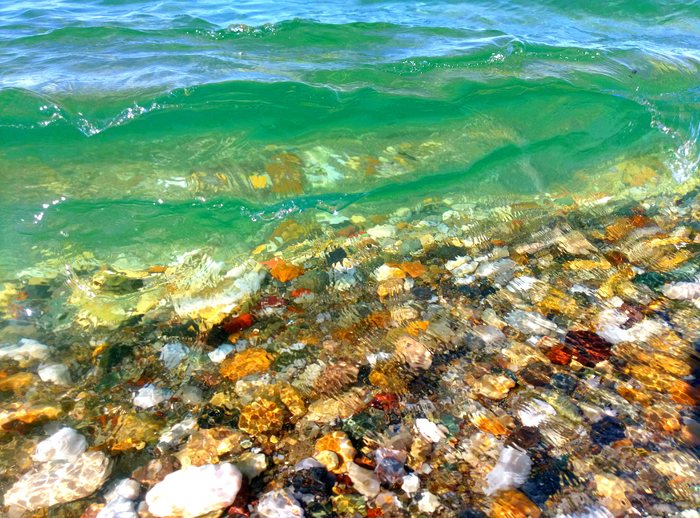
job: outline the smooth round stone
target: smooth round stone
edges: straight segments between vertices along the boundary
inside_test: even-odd
[[[146,495],[146,501],[150,514],[159,517],[174,517],[193,518],[226,507],[232,504],[241,487],[242,475],[234,465],[229,463],[211,464],[195,467],[188,467],[171,473],[153,487]]]
[[[68,427],[63,427],[48,438],[38,444],[32,457],[35,462],[44,462],[62,460],[70,462],[74,462],[87,448],[87,440],[75,430]]]
[[[42,381],[49,382],[59,385],[70,385],[72,381],[71,380],[70,373],[67,366],[62,364],[49,364],[39,367],[37,372]]]
[[[277,489],[269,492],[263,495],[258,503],[257,512],[261,518],[300,518],[304,517],[304,511],[290,491],[286,489]]]

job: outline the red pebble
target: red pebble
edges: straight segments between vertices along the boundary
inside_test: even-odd
[[[252,315],[248,313],[247,313],[234,317],[228,317],[224,319],[221,325],[225,332],[230,335],[231,334],[238,332],[251,326],[254,324],[254,319]]]
[[[287,302],[283,298],[275,296],[264,296],[260,301],[259,305],[260,309],[273,308],[277,308],[286,306]]]
[[[571,362],[572,355],[563,345],[558,345],[553,347],[548,351],[547,356],[552,363],[560,365],[567,365]]]
[[[378,393],[372,400],[369,404],[370,407],[383,410],[385,412],[389,412],[398,408],[399,402],[398,396],[396,394],[388,393]]]
[[[603,361],[607,360],[611,353],[612,344],[594,332],[586,330],[573,330],[568,332],[565,338],[565,343],[567,347],[572,353],[576,360],[585,366],[592,367]]]

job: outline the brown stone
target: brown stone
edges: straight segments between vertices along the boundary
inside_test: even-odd
[[[489,518],[539,518],[541,514],[540,509],[522,493],[516,490],[508,490],[500,492],[494,500]]]
[[[231,357],[225,359],[222,363],[220,369],[220,373],[231,381],[235,381],[248,375],[267,371],[271,366],[273,359],[272,355],[263,349],[257,348],[251,348],[238,353]]]

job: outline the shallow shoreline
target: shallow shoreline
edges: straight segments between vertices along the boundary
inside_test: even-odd
[[[613,195],[542,197],[495,208],[493,201],[432,200],[385,215],[329,215],[315,225],[292,221],[283,223],[247,257],[228,263],[213,260],[204,252],[187,253],[173,264],[123,270],[88,257],[40,278],[41,265],[5,286],[0,307],[5,315],[0,363],[3,493],[14,485],[13,503],[28,506],[28,493],[41,496],[42,485],[22,486],[30,469],[50,469],[50,462],[29,462],[37,443],[61,425],[73,427],[111,463],[100,489],[55,509],[59,516],[97,516],[112,483],[129,476],[140,483],[128,505],[146,517],[144,496],[167,472],[182,467],[231,462],[242,471],[243,486],[228,515],[272,508],[292,513],[303,508],[308,516],[399,516],[408,514],[482,516],[608,516],[629,513],[692,517],[697,504],[692,481],[700,469],[692,450],[698,439],[693,413],[698,396],[695,384],[698,297],[699,203],[696,180],[677,186],[660,182],[656,190],[633,187]],[[67,379],[58,366],[41,377],[47,363],[67,366]],[[43,348],[20,338],[37,339]]]

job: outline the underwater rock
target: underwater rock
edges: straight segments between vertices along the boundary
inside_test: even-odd
[[[300,518],[304,517],[304,511],[289,489],[277,489],[264,494],[260,499],[256,509],[258,515],[262,518]]]
[[[83,498],[93,493],[102,486],[110,471],[110,460],[100,451],[89,451],[81,454],[73,461],[59,460],[54,460],[42,463],[23,475],[4,495],[4,505],[32,511]]]
[[[7,358],[14,360],[21,364],[29,362],[33,360],[42,360],[47,358],[50,354],[49,347],[33,339],[23,338],[15,345],[4,345],[0,346],[0,359]]]
[[[421,436],[430,442],[435,443],[439,442],[445,438],[445,434],[440,430],[436,424],[425,418],[418,418],[415,422],[416,429]]]
[[[264,472],[267,468],[267,459],[264,453],[260,453],[245,452],[239,456],[235,463],[239,470],[248,480],[252,480]],[[240,441],[238,441],[235,446],[239,445]],[[219,453],[223,455],[224,451]],[[230,450],[234,450],[233,446]]]
[[[519,310],[513,310],[505,316],[504,320],[512,327],[527,335],[555,335],[558,331],[557,325],[553,322],[536,313]]]
[[[356,382],[359,371],[358,367],[348,362],[341,360],[329,365],[321,371],[314,381],[315,386],[314,391],[316,394],[329,396],[340,393],[346,387]]]
[[[494,500],[491,511],[490,518],[538,518],[542,515],[540,509],[521,492],[516,490],[507,490],[499,493]]]
[[[30,424],[55,419],[64,413],[60,407],[48,405],[28,406],[18,403],[13,403],[6,406],[7,409],[0,410],[0,427],[4,427],[13,423],[19,423]]]
[[[429,369],[432,363],[432,352],[424,345],[420,342],[408,336],[402,336],[397,339],[395,353],[401,360],[406,362],[412,369]]]
[[[380,483],[376,475],[373,471],[363,468],[353,462],[347,462],[347,473],[353,483],[353,487],[361,494],[369,498],[375,498],[381,489]]]
[[[488,496],[502,490],[516,488],[522,485],[527,479],[531,470],[532,462],[526,453],[510,446],[506,446],[501,451],[498,462],[496,465],[486,477],[488,484],[485,492]]]
[[[438,510],[441,504],[439,498],[434,494],[428,491],[423,492],[417,502],[418,508],[421,512],[431,514]]]
[[[178,342],[169,342],[164,345],[160,353],[160,359],[167,369],[173,369],[179,365],[181,361],[187,357],[189,350],[186,346]]]
[[[325,454],[319,458],[319,455],[325,452],[331,452],[338,456],[334,466],[329,467],[325,464],[329,471],[336,473],[342,473],[346,471],[348,463],[353,461],[357,452],[352,443],[345,432],[339,431],[334,431],[322,437],[316,442],[314,450],[314,457],[323,464],[325,459],[329,463],[330,456]]]
[[[572,354],[575,359],[585,366],[593,367],[599,363],[608,359],[611,353],[612,344],[599,335],[591,331],[585,330],[574,330],[567,332],[565,338],[565,345]]]
[[[700,282],[678,282],[664,285],[661,289],[662,293],[668,298],[676,300],[691,300],[700,298]]]
[[[195,467],[188,467],[169,474],[149,490],[145,498],[150,514],[159,517],[165,517],[176,516],[186,518],[194,518],[213,511],[224,508],[232,504],[241,487],[242,475],[236,467],[228,462],[219,464],[211,464]]]
[[[472,386],[472,390],[476,393],[493,400],[503,400],[507,395],[511,388],[515,387],[515,382],[509,377],[502,375],[495,375],[487,374],[483,376]]]
[[[401,487],[404,492],[410,496],[416,493],[420,490],[420,478],[412,473],[403,477]]]
[[[281,407],[271,400],[262,398],[258,398],[251,403],[245,406],[241,411],[238,423],[238,427],[245,432],[254,436],[258,436],[264,433],[275,432],[281,429],[284,423],[284,413]]]
[[[97,514],[96,518],[138,518],[138,514],[136,510],[136,501],[140,494],[140,487],[139,483],[132,479],[127,478],[120,481],[105,495],[105,505]]]
[[[152,384],[147,384],[137,391],[133,399],[134,406],[144,409],[148,409],[158,405],[163,402],[171,398],[173,393],[169,390]]]
[[[624,427],[620,421],[611,416],[606,416],[591,425],[591,440],[595,443],[603,446],[605,445],[625,438],[625,434]]]
[[[179,460],[182,467],[195,466],[218,463],[220,458],[233,452],[237,452],[241,450],[240,443],[244,437],[242,433],[231,428],[227,427],[213,427],[194,431],[189,437],[187,442],[184,447],[173,456]]]
[[[221,363],[228,355],[231,352],[236,348],[231,344],[223,344],[214,350],[208,353],[208,356],[213,363]]]
[[[57,461],[61,460],[69,462],[74,462],[87,450],[87,442],[85,438],[72,428],[67,427],[63,427],[48,438],[39,443],[36,447],[35,452],[32,458],[35,462],[40,462]]]
[[[70,385],[72,382],[69,370],[67,366],[62,364],[49,364],[47,365],[43,365],[38,368],[37,372],[41,380],[47,382],[51,382],[58,385]]]
[[[263,349],[257,348],[251,348],[238,353],[231,357],[225,359],[221,364],[220,371],[223,376],[234,382],[248,375],[262,373],[268,370],[272,364],[273,356]]]
[[[36,375],[26,372],[20,372],[1,378],[0,379],[0,392],[5,391],[11,391],[18,395],[25,393],[27,389],[37,382],[39,379]]]
[[[309,495],[322,496],[326,495],[330,492],[336,481],[336,477],[330,473],[324,466],[313,467],[297,470],[291,480],[295,492]]]
[[[375,471],[381,482],[391,485],[396,485],[403,481],[404,476],[406,475],[404,465],[406,461],[407,453],[403,451],[384,448],[378,448],[375,453],[376,466]]]
[[[532,399],[521,405],[517,411],[517,414],[524,427],[536,427],[545,422],[552,416],[556,415],[556,410],[550,404],[538,399]]]

